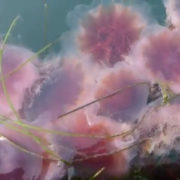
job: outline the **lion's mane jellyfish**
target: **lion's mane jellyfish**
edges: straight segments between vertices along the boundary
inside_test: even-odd
[[[137,53],[138,55],[134,58],[137,58],[139,65],[143,67],[144,73],[145,74],[147,73],[150,79],[154,82],[163,83],[168,85],[175,92],[179,92],[180,90],[179,81],[180,83],[180,75],[179,77],[180,69],[179,70],[180,62],[180,33],[177,31],[171,31],[167,29],[161,29],[161,30],[152,35],[150,35],[146,38],[144,38],[137,49]]]
[[[149,91],[148,81],[135,71],[134,71],[133,67],[131,67],[125,64],[123,66],[122,64],[119,66],[117,66],[110,70],[104,73],[102,78],[99,80],[96,93],[95,92],[95,97],[98,98],[109,95],[110,94],[118,90],[122,89],[122,92],[117,94],[116,95],[103,100],[99,102],[99,106],[98,113],[100,115],[106,116],[116,120],[119,121],[123,120],[128,121],[136,120],[136,119],[143,108],[146,106],[148,97]]]
[[[6,45],[4,51],[3,50],[2,65],[2,69],[5,80],[6,87],[13,104],[15,106],[16,110],[20,110],[22,107],[23,102],[26,92],[29,88],[29,91],[33,85],[38,78],[39,78],[38,71],[36,67],[33,63],[30,62],[17,71],[10,75],[9,74],[21,64],[23,63],[34,55],[31,51],[22,47],[20,47],[12,45]],[[1,114],[8,116],[11,116],[12,112],[8,105],[6,98],[3,91],[2,86],[0,86],[0,100],[1,98],[0,105],[0,110]]]
[[[30,138],[23,136],[17,132],[11,129],[4,128],[1,124],[0,131],[3,136],[0,136],[0,179],[17,179],[21,180],[28,179],[33,179],[33,178],[37,179],[40,175],[43,167],[42,160],[40,157],[37,157],[22,151],[9,142],[9,140],[18,145],[35,153],[42,155],[42,149]]]
[[[40,93],[35,94],[32,101],[30,98],[30,102],[26,103],[26,104],[22,112],[24,115],[25,119],[32,121],[39,119],[47,120],[49,121],[57,119],[57,118],[60,114],[64,113],[70,109],[70,107],[77,106],[78,102],[82,98],[81,95],[83,96],[84,90],[84,84],[89,85],[85,83],[89,80],[87,80],[84,73],[83,68],[79,62],[74,59],[72,60],[67,61],[65,60],[60,66],[57,62],[57,67],[50,73],[47,79],[43,82],[41,86]]]
[[[173,150],[177,153],[179,153],[180,144],[179,143],[180,118],[179,107],[180,109],[180,98],[178,97],[174,99],[172,99],[169,103],[169,104],[161,106],[160,101],[154,103],[156,104],[149,109],[143,117],[143,118],[139,128],[140,138],[144,138],[147,139],[147,144],[148,145],[143,148],[148,155],[148,153],[152,153],[156,156],[167,155]]]
[[[174,27],[179,29],[180,27],[180,19],[179,21],[180,15],[180,1],[178,0],[164,0],[164,2],[166,9],[167,17],[167,21],[171,24],[169,25],[173,25]]]
[[[14,126],[14,129],[6,126],[5,127],[1,125],[0,128],[0,135],[1,133],[0,140],[0,179],[4,180],[9,179],[15,179],[22,180],[33,179],[38,180],[45,179],[46,175],[53,178],[57,176],[57,173],[59,173],[59,177],[64,176],[65,174],[64,164],[60,162],[58,166],[56,160],[51,160],[51,158],[43,147],[35,141],[30,137],[18,131],[25,130],[18,126]],[[44,136],[38,132],[32,132],[36,138],[40,139],[44,146],[47,146],[47,141]]]
[[[144,21],[137,12],[133,11],[131,8],[123,6],[119,4],[114,4],[109,6],[105,6],[101,5],[94,9],[89,11],[86,17],[82,20],[81,25],[81,29],[80,33],[77,38],[78,44],[81,50],[81,52],[89,54],[94,62],[98,62],[98,63],[107,65],[108,66],[112,66],[116,63],[120,61],[124,60],[124,56],[128,54],[136,41],[139,40],[142,31],[145,25]]]
[[[125,139],[119,137],[115,138],[108,138],[108,136],[130,130],[130,126],[126,124],[120,124],[107,118],[102,117],[98,117],[95,115],[90,115],[85,111],[82,110],[74,114],[52,122],[54,129],[76,134],[84,134],[90,137],[71,136],[69,137],[53,135],[50,137],[54,150],[64,158],[70,161],[74,164],[75,174],[83,177],[88,177],[102,168],[105,168],[105,172],[102,173],[108,176],[118,176],[123,174],[128,171],[129,165],[129,161],[131,158],[131,154],[129,150],[116,152],[120,149],[127,147],[134,141],[133,138]]]

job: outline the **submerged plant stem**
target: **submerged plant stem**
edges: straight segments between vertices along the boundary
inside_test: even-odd
[[[54,41],[49,43],[45,46],[42,48],[31,57],[29,58],[18,66],[16,67],[18,68],[16,68],[7,74],[6,73],[5,78],[8,78],[9,77],[20,70],[27,64],[36,58],[45,51],[59,41],[59,38],[55,40]]]
[[[90,179],[91,180],[93,180],[97,178],[105,169],[104,167],[102,168],[95,173]]]
[[[10,98],[9,94],[7,90],[4,76],[2,66],[3,54],[5,47],[6,42],[7,44],[8,37],[9,37],[11,32],[15,26],[19,18],[19,16],[17,16],[12,22],[6,34],[4,39],[3,40],[0,51],[0,67],[1,83],[2,87],[4,95],[5,95],[7,101],[10,108],[16,117],[17,120],[20,120],[20,117],[15,108]]]
[[[144,139],[139,142],[134,143],[128,146],[124,147],[120,149],[115,150],[107,153],[103,153],[87,156],[86,158],[82,158],[76,159],[73,161],[78,162],[79,162],[90,159],[95,159],[100,157],[104,157],[119,153],[132,148],[140,144],[142,144],[148,140],[146,139]]]
[[[137,87],[135,86],[142,85],[148,85],[148,87],[150,86],[148,82],[139,82],[141,83],[132,84],[134,85],[129,85],[124,88],[122,88],[118,89],[111,93],[105,96],[103,96],[88,103],[84,105],[77,107],[79,108],[72,109],[72,110],[62,114],[57,117],[59,119],[64,117],[68,115],[84,108],[96,103],[104,100],[114,96],[130,88]]]
[[[44,3],[44,44],[48,43],[47,42],[47,38],[48,26],[48,5],[46,0],[44,0],[43,5]]]

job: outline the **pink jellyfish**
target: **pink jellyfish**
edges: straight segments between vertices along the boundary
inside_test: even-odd
[[[42,171],[43,166],[42,162],[43,162],[41,158],[30,154],[26,152],[19,149],[11,143],[10,142],[10,141],[30,151],[39,154],[41,157],[43,153],[43,150],[32,139],[20,133],[19,133],[12,129],[8,129],[5,127],[1,125],[0,130],[0,134],[4,136],[0,136],[0,179],[4,180],[7,179],[16,179],[20,180],[29,179],[38,179]]]
[[[99,102],[99,106],[98,113],[100,115],[106,116],[116,120],[119,121],[123,120],[128,121],[136,120],[138,118],[139,114],[143,109],[146,106],[148,97],[149,91],[148,81],[146,81],[145,77],[142,77],[138,70],[132,69],[134,68],[130,66],[125,64],[120,64],[120,66],[117,66],[113,69],[108,72],[104,73],[102,78],[99,81],[95,95],[96,99],[101,97],[106,96],[118,90],[122,89],[122,92],[119,93],[111,97],[109,97]]]
[[[156,155],[165,155],[169,153],[172,149],[178,152],[179,152],[180,146],[179,140],[180,122],[180,115],[179,111],[180,105],[180,98],[178,97],[169,102],[169,104],[163,105],[158,101],[154,103],[151,107],[142,117],[140,125],[138,128],[138,132],[140,136],[140,139],[146,139],[147,143],[143,146],[143,150],[147,156],[148,153],[153,153]]]
[[[48,154],[44,148],[49,146],[46,138],[39,132],[34,131],[34,132],[30,131],[44,144],[44,147],[40,145],[31,137],[29,137],[22,133],[16,130],[25,130],[17,126],[13,126],[17,129],[9,128],[5,126],[1,126],[0,129],[1,136],[0,137],[0,179],[4,180],[9,179],[22,180],[31,179],[38,180],[45,179],[46,175],[49,178],[53,178],[57,177],[58,172],[58,178],[63,177],[65,174],[64,162],[53,160]],[[23,150],[19,148],[20,146]]]
[[[39,77],[38,71],[35,65],[31,62],[27,63],[27,64],[17,71],[10,75],[9,74],[21,64],[25,62],[28,58],[30,58],[34,55],[31,51],[24,48],[12,45],[6,45],[4,50],[3,53],[2,62],[2,66],[3,74],[5,78],[5,84],[11,100],[13,104],[17,111],[21,109],[22,108],[22,104],[27,90],[29,89],[30,90],[35,82]],[[12,112],[9,106],[1,85],[0,86],[0,100],[1,98],[0,105],[0,113],[7,116],[12,116]]]
[[[96,9],[89,11],[86,17],[82,20],[81,27],[82,30],[78,36],[77,41],[78,39],[78,44],[82,52],[90,55],[94,61],[102,64],[106,64],[108,66],[112,66],[116,63],[120,61],[124,60],[124,56],[128,55],[132,47],[137,40],[139,40],[142,31],[145,25],[144,21],[137,12],[133,11],[131,8],[125,7],[119,4],[114,4],[108,7],[100,5]]]
[[[166,29],[162,29],[164,30],[159,31],[152,35],[150,35],[142,40],[142,42],[137,47],[136,51],[137,55],[135,58],[137,58],[139,66],[141,66],[145,75],[146,73],[153,82],[164,83],[168,85],[175,93],[180,92],[180,85],[179,87],[180,81],[180,67],[179,69],[180,63],[180,33],[177,31],[171,31]]]
[[[90,114],[82,110],[63,118],[53,122],[51,125],[53,129],[71,133],[79,134],[83,134],[89,136],[100,136],[98,137],[85,137],[71,136],[67,137],[63,136],[51,135],[50,139],[51,139],[53,149],[65,159],[73,162],[76,173],[82,177],[84,176],[88,177],[102,168],[105,168],[104,175],[109,176],[118,176],[122,175],[127,172],[129,166],[129,162],[131,158],[131,154],[129,150],[116,152],[119,150],[129,146],[133,141],[133,137],[126,140],[121,139],[123,138],[118,137],[114,139],[108,138],[102,138],[103,136],[106,137],[111,135],[116,134],[130,130],[130,126],[126,124],[121,124],[104,117],[97,117],[94,113]]]
[[[22,112],[24,115],[25,119],[30,120],[28,121],[40,120],[44,121],[47,120],[49,121],[57,119],[57,117],[61,114],[66,112],[70,109],[77,106],[78,102],[84,97],[84,89],[87,84],[88,87],[88,81],[85,77],[85,75],[83,67],[79,62],[74,59],[71,60],[67,61],[65,61],[62,65],[62,66],[59,65],[54,69],[50,73],[47,80],[41,85],[41,88],[39,93],[35,94],[33,98],[29,102],[24,105],[24,110],[23,108]]]
[[[174,28],[180,28],[180,19],[179,21],[180,15],[180,1],[176,0],[164,0],[165,6],[166,7],[167,21],[168,21],[174,26],[176,27]]]

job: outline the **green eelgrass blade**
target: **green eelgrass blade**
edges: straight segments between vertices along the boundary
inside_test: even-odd
[[[94,180],[106,169],[104,167],[102,168],[95,173],[91,178],[90,176],[90,180]]]
[[[176,94],[170,89],[169,85],[160,81],[158,81],[158,83],[160,87],[162,95],[162,99],[163,97],[162,102],[164,104],[170,103],[168,102],[174,97],[178,95]]]
[[[16,143],[12,140],[11,140],[7,137],[4,135],[0,133],[0,137],[3,137],[5,141],[6,140],[7,140],[9,144],[10,144],[17,149],[30,155],[33,156],[43,159],[45,159],[53,161],[57,161],[57,159],[53,158],[51,158],[45,157],[37,153],[30,151],[22,146]]]
[[[118,89],[111,93],[105,96],[103,96],[88,103],[84,105],[77,107],[79,108],[72,109],[72,110],[62,114],[57,117],[59,119],[64,117],[68,115],[84,108],[96,103],[104,100],[114,96],[121,93],[126,90],[130,88],[131,88],[135,87],[139,85],[148,85],[149,88],[149,82],[139,82],[141,83],[132,84],[134,85],[129,85],[124,88],[122,88]]]
[[[13,70],[7,74],[6,73],[5,78],[7,78],[13,74],[17,72],[21,69],[27,64],[37,57],[48,49],[52,46],[59,41],[59,38],[55,40],[54,41],[49,43],[33,55],[33,56],[29,58],[18,66]]]
[[[34,156],[38,157],[43,159],[43,156],[40,155],[31,151],[30,151],[23,147],[19,145],[5,136],[6,135],[0,134],[0,137],[3,137],[5,141],[6,139],[8,142],[9,143],[14,147],[19,150],[26,153],[31,155]]]
[[[140,144],[146,143],[145,142],[149,139],[144,139],[142,140],[138,142],[138,141],[120,149],[114,150],[109,152],[97,154],[91,155],[86,156],[88,157],[83,158],[79,158],[74,160],[74,162],[79,162],[90,159],[95,159],[101,157],[105,157],[119,153],[125,151],[134,147]]]
[[[13,29],[16,25],[18,20],[19,20],[20,17],[18,16],[16,17],[15,17],[10,25],[9,29],[8,29],[7,33],[6,33],[2,43],[1,48],[2,49],[4,50],[5,44],[6,44],[9,37]]]
[[[43,5],[44,3],[44,42],[46,45],[47,40],[48,26],[48,5],[46,0],[44,0]]]
[[[6,41],[7,43],[8,37],[9,37],[11,32],[16,24],[19,18],[19,16],[17,16],[12,22],[3,40],[0,51],[0,67],[1,83],[2,87],[4,95],[5,95],[7,101],[9,106],[16,117],[17,121],[20,118],[14,107],[14,106],[11,100],[8,92],[6,87],[5,80],[2,67],[2,63],[3,53],[5,47]]]
[[[21,121],[16,121],[7,117],[6,117],[2,115],[0,115],[0,118],[4,120],[4,121],[8,120],[13,121],[10,123],[13,123],[22,127],[26,129],[32,129],[36,131],[47,133],[52,134],[63,136],[81,137],[94,138],[104,138],[104,136],[91,135],[75,133],[71,133],[62,131],[52,130],[44,128],[41,128],[41,127],[28,124],[25,123]]]

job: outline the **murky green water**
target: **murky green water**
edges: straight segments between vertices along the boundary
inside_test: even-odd
[[[68,26],[66,20],[67,13],[72,10],[76,5],[83,4],[90,4],[93,0],[29,0],[0,0],[0,23],[1,21],[0,29],[0,33],[3,34],[7,31],[9,25],[15,16],[20,15],[21,19],[18,23],[11,37],[11,41],[16,42],[14,43],[22,44],[36,51],[42,47],[46,43],[54,40],[60,36],[64,32],[68,30]],[[163,23],[165,14],[163,6],[162,1],[158,0],[149,0],[151,1],[143,0],[146,2],[150,3],[153,12],[160,23]],[[44,3],[47,2],[47,10],[45,13]],[[46,26],[46,32],[44,31]]]

